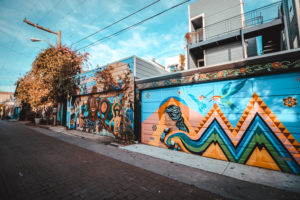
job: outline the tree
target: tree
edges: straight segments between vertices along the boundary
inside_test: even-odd
[[[57,102],[61,102],[66,100],[68,94],[73,95],[75,92],[75,85],[74,81],[73,76],[82,71],[82,67],[85,62],[87,62],[87,58],[88,54],[81,54],[65,46],[59,48],[51,47],[41,51],[32,64],[32,68],[24,77],[19,79],[16,83],[17,87],[16,90],[16,94],[17,98],[21,100],[22,103],[28,103],[31,107],[34,112],[37,112],[42,109],[48,106],[55,106]]]
[[[183,71],[184,69],[185,60],[185,56],[182,54],[179,55],[180,59],[179,57],[180,63],[180,70]]]

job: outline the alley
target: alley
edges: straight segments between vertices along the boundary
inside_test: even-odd
[[[0,120],[0,199],[223,199],[215,195],[199,189],[195,187],[184,184],[113,159],[81,148],[61,141],[51,137],[44,135],[13,122],[4,121]]]

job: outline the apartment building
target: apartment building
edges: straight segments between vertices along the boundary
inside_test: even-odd
[[[186,35],[187,45],[187,62],[190,69],[241,60],[251,57],[299,47],[299,28],[298,24],[299,18],[299,0],[282,0],[244,13],[244,2],[241,0],[199,0],[189,5],[189,31]]]

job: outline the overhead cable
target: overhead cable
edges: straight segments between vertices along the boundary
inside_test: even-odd
[[[97,45],[100,42],[112,37],[116,36],[121,33],[125,31],[135,27],[142,24],[147,21],[164,13],[181,5],[191,0],[187,0],[185,1],[184,1],[169,8],[147,18],[143,20],[138,22],[138,23],[132,25],[120,30],[121,31],[118,31],[112,34],[95,41],[96,42],[93,42],[88,45],[82,47],[76,50],[79,50],[84,49],[88,47]]]
[[[134,12],[129,15],[125,16],[124,18],[120,19],[113,23],[103,28],[102,28],[99,30],[83,38],[72,44],[73,45],[78,43],[98,33],[118,23],[138,13],[155,4],[159,2],[161,0],[157,0],[155,1],[150,4],[149,4],[146,6]]]
[[[53,9],[55,9],[62,1],[63,0],[58,0],[56,4],[42,17],[38,22],[39,23],[44,20],[45,17],[49,15],[49,13],[51,13]]]
[[[56,25],[62,20],[66,18],[66,16],[67,16],[74,12],[76,9],[71,9],[69,12],[62,17],[60,18],[56,21]],[[81,5],[88,0],[83,0],[80,2],[80,6]]]

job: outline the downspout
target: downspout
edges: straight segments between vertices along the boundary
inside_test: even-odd
[[[286,42],[286,46],[288,51],[289,50],[291,49],[290,40],[290,32],[289,27],[290,29],[290,23],[288,19],[289,13],[288,9],[287,0],[282,0],[283,12],[283,17],[284,27],[284,31]]]

